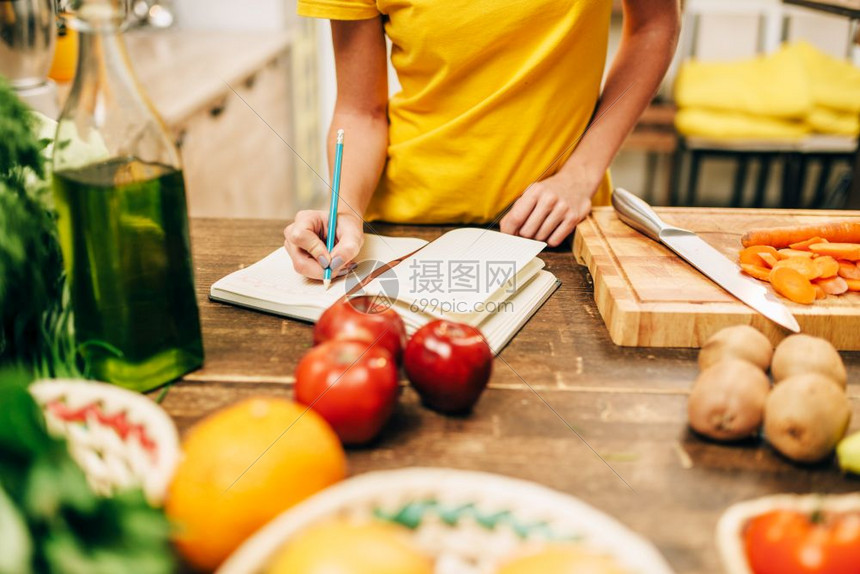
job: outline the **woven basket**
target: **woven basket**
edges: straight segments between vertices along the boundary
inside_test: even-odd
[[[180,455],[178,433],[170,417],[155,403],[145,396],[110,384],[87,381],[57,379],[40,381],[30,385],[30,391],[45,413],[48,430],[53,434],[67,439],[71,456],[83,469],[92,488],[99,493],[106,494],[128,487],[141,487],[149,502],[158,506],[162,501]]]
[[[722,515],[717,526],[717,543],[726,574],[752,574],[745,552],[743,532],[748,522],[756,516],[778,509],[793,510],[811,514],[816,511],[847,512],[860,510],[860,493],[856,494],[834,495],[809,494],[805,495],[783,494],[764,497],[731,505]]]
[[[217,574],[261,574],[275,552],[294,535],[310,525],[335,517],[359,519],[373,517],[400,523],[412,529],[416,544],[436,559],[436,574],[481,574],[493,572],[499,564],[527,545],[553,541],[572,541],[596,552],[610,555],[633,574],[666,574],[672,571],[654,546],[613,519],[577,499],[529,482],[483,473],[444,469],[411,468],[402,470],[371,472],[345,481],[323,491],[280,515],[245,542],[218,570]]]

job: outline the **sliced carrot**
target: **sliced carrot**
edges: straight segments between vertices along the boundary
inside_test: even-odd
[[[770,274],[770,281],[777,293],[797,303],[810,305],[816,298],[816,292],[813,285],[810,281],[794,268],[783,266],[772,270]]]
[[[794,250],[808,251],[810,246],[810,245],[818,243],[827,243],[827,240],[817,236],[800,242],[794,243],[789,245],[790,248]]]
[[[807,279],[810,280],[817,278],[819,275],[819,269],[815,263],[811,259],[804,257],[794,257],[778,261],[773,267],[774,270],[783,267],[789,267],[796,270]]]
[[[812,258],[816,255],[809,251],[804,251],[785,248],[777,251],[779,259],[787,259],[793,257],[797,257]]]
[[[839,295],[846,292],[848,290],[848,286],[845,280],[839,276],[826,279],[819,279],[815,281],[815,284],[821,287],[825,293],[832,295]]]
[[[756,265],[741,263],[740,266],[745,273],[757,279],[764,281],[769,281],[769,277],[770,271],[767,267]]]
[[[777,257],[767,252],[763,252],[758,254],[758,255],[764,263],[764,265],[772,269],[779,261]]]
[[[760,256],[761,253],[768,253],[777,258],[777,250],[771,246],[761,245],[759,246],[752,246],[744,249],[739,252],[739,262],[742,264],[747,264],[759,266],[767,266]]]
[[[840,269],[839,263],[831,256],[820,256],[813,260],[813,263],[816,267],[818,271],[818,278],[831,278],[837,276]]]
[[[823,299],[827,297],[827,295],[823,289],[820,285],[814,284],[813,286],[815,290],[815,299],[818,300]]]
[[[814,237],[819,237],[834,242],[856,243],[860,241],[860,220],[855,219],[848,221],[835,221],[828,223],[816,225],[798,226],[751,230],[742,236],[742,244],[745,248],[754,245],[769,245],[779,249],[803,242]]]
[[[860,265],[851,261],[839,260],[839,270],[838,275],[846,279],[855,280],[860,280]]]
[[[860,260],[860,244],[856,243],[819,243],[810,245],[810,250],[821,255],[829,255],[837,259],[843,259],[851,261],[855,261]]]
[[[860,291],[860,280],[852,279],[845,279],[849,291]]]

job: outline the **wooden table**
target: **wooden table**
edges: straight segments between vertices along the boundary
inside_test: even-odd
[[[655,542],[679,574],[712,574],[721,570],[714,542],[714,530],[719,515],[731,503],[776,492],[845,492],[859,489],[860,481],[843,477],[832,464],[804,469],[787,463],[766,446],[754,442],[732,447],[709,443],[692,436],[686,425],[686,394],[697,372],[694,349],[621,348],[612,344],[594,303],[589,273],[574,262],[569,246],[543,253],[548,267],[563,284],[496,360],[490,386],[469,418],[448,418],[421,408],[414,392],[406,388],[396,415],[376,445],[348,452],[352,473],[412,466],[436,466],[487,471],[527,479],[570,494],[610,514]],[[217,279],[268,254],[282,242],[282,221],[201,219],[192,221],[192,237],[207,364],[171,388],[163,403],[183,432],[199,418],[242,398],[255,395],[290,396],[295,363],[312,342],[310,325],[208,301],[209,286]],[[860,426],[860,353],[845,353],[855,417],[852,430]],[[443,232],[441,228],[375,226],[380,233],[434,238]]]

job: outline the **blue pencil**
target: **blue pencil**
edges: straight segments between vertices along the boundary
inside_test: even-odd
[[[344,133],[344,129],[338,129],[337,134],[335,161],[333,173],[333,181],[328,226],[328,230],[326,246],[330,255],[335,245],[337,218],[342,162]],[[324,286],[327,290],[331,282],[331,274],[332,272],[331,265],[324,270]]]

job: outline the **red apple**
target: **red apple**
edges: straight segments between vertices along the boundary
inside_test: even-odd
[[[399,392],[398,377],[398,368],[389,352],[379,345],[371,346],[364,342],[335,340],[324,343],[309,350],[303,357],[297,366],[295,374],[295,401],[310,406],[330,424],[345,445],[365,444],[375,438],[393,413]]]
[[[314,345],[331,340],[342,340],[363,341],[369,344],[385,348],[398,364],[402,357],[402,351],[406,341],[406,333],[404,324],[400,316],[387,304],[379,303],[376,298],[369,296],[361,296],[340,300],[324,311],[314,327],[313,336]]]
[[[442,320],[435,320],[416,331],[407,344],[404,355],[404,367],[408,378],[427,406],[444,413],[458,413],[470,410],[477,401],[486,386],[491,374],[493,354],[479,330],[468,325]]]

